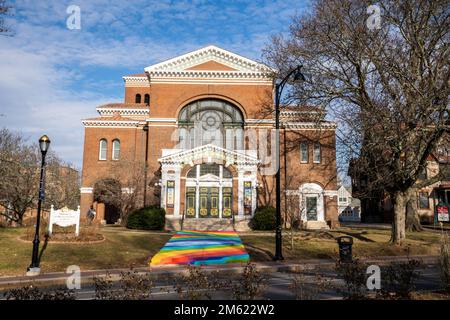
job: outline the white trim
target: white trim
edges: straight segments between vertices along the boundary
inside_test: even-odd
[[[211,45],[156,64],[146,67],[144,70],[152,76],[162,73],[163,74],[172,71],[181,71],[197,73],[207,73],[210,71],[203,72],[203,70],[185,70],[203,63],[211,60],[227,66],[238,71],[238,73],[247,72],[254,74],[267,74],[271,72],[275,72],[275,70],[265,65],[236,54],[226,50]]]
[[[246,119],[245,122],[247,124],[273,124],[276,122],[272,119]]]
[[[135,129],[138,127],[136,126],[127,126],[129,127],[123,126],[105,125],[85,125],[85,128],[109,128],[126,129]]]
[[[209,78],[205,79],[198,79],[192,78],[188,79],[184,78],[178,78],[183,76],[181,75],[171,77],[160,77],[152,78],[152,84],[203,84],[226,85],[262,85],[273,86],[272,80],[261,80],[239,79],[213,79]]]
[[[281,121],[282,124],[288,129],[292,128],[293,129],[315,129],[313,130],[322,129],[331,129],[333,130],[337,128],[337,124],[334,122],[285,122]]]
[[[301,212],[301,221],[308,221],[307,217],[306,206],[306,197],[317,197],[317,220],[313,221],[325,221],[325,217],[324,208],[325,205],[324,200],[324,193],[323,188],[319,185],[315,183],[304,183],[300,185],[298,192],[300,199],[299,203],[299,207]]]
[[[146,121],[149,122],[170,122],[177,123],[177,118],[147,118]]]
[[[139,125],[140,121],[136,120],[110,120],[104,119],[106,120],[102,120],[98,119],[100,120],[82,120],[83,125],[87,127],[97,126],[98,127],[110,126],[121,127],[129,127],[131,126],[136,127]]]
[[[81,187],[80,189],[80,193],[83,194],[89,194],[93,193],[93,187]]]
[[[197,147],[191,149],[181,150],[180,151],[174,150],[173,153],[169,154],[158,159],[162,164],[185,164],[189,163],[194,160],[205,157],[218,158],[225,160],[225,163],[232,164],[247,165],[251,166],[260,164],[260,160],[255,156],[250,155],[234,151],[225,149],[212,144],[208,144]]]
[[[112,116],[116,113],[118,113],[122,116],[148,116],[149,114],[149,109],[147,108],[119,108],[97,107],[96,109],[98,113],[102,116]]]

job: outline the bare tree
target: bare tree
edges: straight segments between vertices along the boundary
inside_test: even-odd
[[[11,33],[11,28],[6,25],[5,21],[5,17],[11,15],[12,15],[12,9],[13,9],[11,5],[7,4],[6,0],[0,0],[0,35],[10,35]]]
[[[271,44],[265,50],[265,58],[282,72],[297,64],[303,64],[307,79],[303,84],[293,86],[289,97],[309,104],[326,106],[341,123],[338,140],[346,150],[348,160],[359,157],[358,170],[366,174],[374,188],[381,188],[391,195],[394,202],[394,221],[392,231],[392,242],[400,245],[405,238],[406,206],[408,190],[416,183],[418,175],[424,168],[427,159],[449,127],[448,117],[449,75],[449,19],[448,2],[443,0],[430,1],[410,0],[381,0],[377,4],[381,14],[380,28],[367,23],[373,18],[367,13],[372,1],[360,0],[316,0],[311,14],[296,18],[292,21],[289,38],[274,36]]]
[[[30,210],[36,208],[38,197],[38,192],[40,172],[41,155],[37,144],[31,145],[18,133],[14,133],[7,129],[0,129],[0,175],[2,178],[0,181],[0,204],[4,209],[0,214],[8,220],[21,225],[25,214]],[[51,204],[60,207],[67,206],[74,209],[78,206],[79,200],[79,186],[80,186],[78,173],[75,169],[61,161],[52,151],[47,154],[46,178],[46,198],[43,204],[44,209],[49,209]]]

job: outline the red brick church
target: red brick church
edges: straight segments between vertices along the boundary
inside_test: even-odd
[[[112,103],[96,107],[99,117],[82,120],[85,130],[81,199],[82,214],[93,205],[97,210],[97,218],[104,223],[115,223],[120,217],[120,209],[114,203],[105,203],[96,198],[96,187],[100,181],[107,179],[116,181],[119,192],[129,195],[143,189],[142,205],[157,204],[166,209],[166,225],[167,229],[198,228],[206,225],[218,228],[233,224],[238,230],[248,228],[248,224],[258,206],[275,203],[275,158],[273,106],[274,83],[272,78],[273,70],[267,66],[215,46],[209,46],[144,68],[143,73],[124,76],[125,97],[123,103]],[[298,217],[298,221],[304,228],[326,228],[334,226],[338,222],[335,134],[336,124],[326,120],[322,109],[311,107],[288,107],[281,112],[281,144],[282,210]],[[139,167],[142,173],[130,186],[129,176]]]

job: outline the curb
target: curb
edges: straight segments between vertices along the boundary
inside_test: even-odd
[[[322,270],[331,269],[335,266],[336,262],[332,260],[311,259],[302,261],[292,262],[263,262],[255,263],[257,271],[268,272],[299,272],[299,271],[320,269]],[[45,283],[49,284],[63,282],[64,284],[70,274],[62,272],[55,272],[53,273],[46,273],[35,277],[19,276],[0,277],[0,289],[12,285],[36,283]],[[438,256],[382,256],[374,258],[361,258],[360,260],[365,263],[384,265],[394,262],[403,262],[414,259],[420,260],[427,265],[432,265],[437,264]],[[132,269],[139,273],[150,273],[154,275],[173,275],[188,274],[187,265],[179,266],[174,264],[173,266],[147,267],[140,267]],[[91,279],[96,276],[101,277],[105,276],[108,272],[111,276],[111,280],[118,280],[121,272],[127,272],[131,269],[108,269],[103,270],[89,270],[81,272],[81,278],[86,281]],[[246,264],[229,264],[225,266],[203,266],[202,269],[206,272],[210,272],[221,271],[232,274],[236,274],[242,271]]]

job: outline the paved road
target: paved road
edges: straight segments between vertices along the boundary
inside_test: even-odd
[[[307,293],[310,298],[319,299],[342,299],[342,295],[335,289],[342,288],[344,284],[343,280],[338,278],[335,271],[329,266],[324,266],[309,270],[304,270],[301,272]],[[265,286],[261,298],[268,299],[274,300],[279,299],[295,299],[295,294],[291,287],[292,279],[294,275],[292,272],[270,271],[263,273],[266,280]],[[416,284],[417,290],[435,290],[439,289],[441,285],[439,271],[437,265],[433,263],[428,263],[419,269],[421,275]],[[180,299],[180,295],[175,291],[174,282],[168,278],[168,274],[160,274],[154,281],[154,286],[152,290],[152,299]],[[93,284],[84,284],[81,289],[76,291],[77,299],[86,300],[95,298],[95,292]],[[220,290],[216,290],[211,293],[212,299],[231,299],[232,295],[230,291]],[[240,275],[237,273],[219,273],[219,280],[231,280],[236,284]],[[330,289],[318,290],[318,274],[332,284]],[[3,292],[0,291],[0,299],[4,299]],[[381,276],[381,283],[383,286],[383,273]],[[186,286],[183,286],[183,290],[186,291]],[[113,290],[118,290],[115,286]]]

